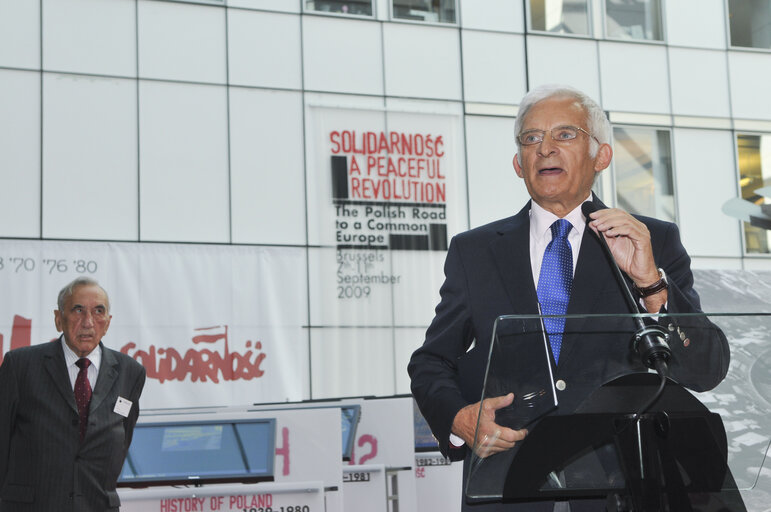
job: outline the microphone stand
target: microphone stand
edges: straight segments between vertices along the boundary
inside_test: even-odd
[[[668,372],[668,362],[671,356],[671,351],[666,339],[669,333],[660,325],[646,325],[641,317],[636,316],[633,320],[638,329],[633,336],[633,347],[645,366],[655,370],[660,378],[660,384],[656,393],[626,422],[621,422],[618,426],[617,435],[637,445],[638,460],[639,466],[635,465],[634,476],[628,484],[631,491],[631,508],[627,508],[630,504],[620,496],[616,495],[617,511],[629,510],[636,511],[660,510],[661,503],[660,498],[661,488],[656,476],[660,473],[656,461],[645,457],[644,444],[648,446],[654,431],[666,435],[669,424],[668,417],[664,411],[652,417],[643,418],[644,414],[662,394],[666,384]],[[591,220],[589,214],[598,210],[593,202],[583,202],[582,211],[586,218],[586,229],[595,234],[613,270],[631,313],[641,313],[640,308],[602,233],[595,233],[588,224]]]

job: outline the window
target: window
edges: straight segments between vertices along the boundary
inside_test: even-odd
[[[746,200],[759,206],[761,212],[767,215],[771,214],[771,200],[760,189],[771,186],[771,135],[737,135],[737,149],[742,199]],[[746,249],[746,253],[769,253],[771,245],[769,226],[767,222],[763,222],[762,215],[758,215],[755,219],[750,215],[751,222],[743,222]]]
[[[654,40],[663,40],[660,0],[606,0],[606,36],[612,38]]]
[[[668,130],[640,127],[613,127],[614,143],[614,154],[617,202],[618,206],[632,213],[649,216],[668,221],[675,221],[675,212],[670,135]]]
[[[305,7],[306,11],[314,11],[332,13],[338,13],[356,15],[372,16],[373,13],[371,0],[305,0]]]
[[[566,34],[574,34],[589,35],[590,31],[587,0],[529,0],[530,30]]]
[[[393,0],[393,18],[444,23],[456,23],[456,17],[455,0]]]
[[[728,5],[729,14],[731,46],[771,49],[771,0],[729,0]]]

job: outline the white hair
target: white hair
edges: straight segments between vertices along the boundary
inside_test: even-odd
[[[78,277],[61,289],[59,293],[57,303],[59,311],[64,311],[64,307],[67,301],[74,293],[75,289],[81,286],[97,286],[102,290],[105,296],[106,302],[107,314],[110,310],[110,304],[108,294],[104,289],[96,280],[89,277]]]
[[[543,100],[555,98],[573,98],[586,112],[587,131],[602,144],[609,144],[611,130],[610,123],[604,111],[594,100],[584,93],[570,86],[555,84],[549,84],[536,87],[527,93],[520,103],[515,123],[515,137],[517,145],[517,159],[521,165],[521,146],[519,138],[525,118],[532,107]],[[596,157],[600,145],[594,139],[589,138],[589,151],[592,158]]]

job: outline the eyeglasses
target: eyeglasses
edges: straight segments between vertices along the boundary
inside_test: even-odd
[[[559,126],[547,131],[554,142],[561,143],[569,143],[577,137],[580,131],[591,137],[600,144],[598,139],[582,128],[573,126]],[[521,145],[535,145],[541,143],[545,139],[546,131],[540,130],[528,130],[519,134],[517,138]]]

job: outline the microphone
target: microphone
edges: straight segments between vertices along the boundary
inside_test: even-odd
[[[668,373],[668,363],[671,357],[671,350],[666,340],[668,334],[664,328],[658,325],[646,325],[642,319],[637,316],[634,320],[638,328],[634,338],[633,348],[645,366],[655,370],[663,379]],[[594,234],[598,239],[621,288],[622,294],[625,298],[632,313],[640,313],[639,305],[632,294],[622,271],[618,265],[602,233],[595,233],[588,224],[592,220],[589,215],[599,209],[592,201],[585,201],[581,208],[587,223],[586,229]]]

